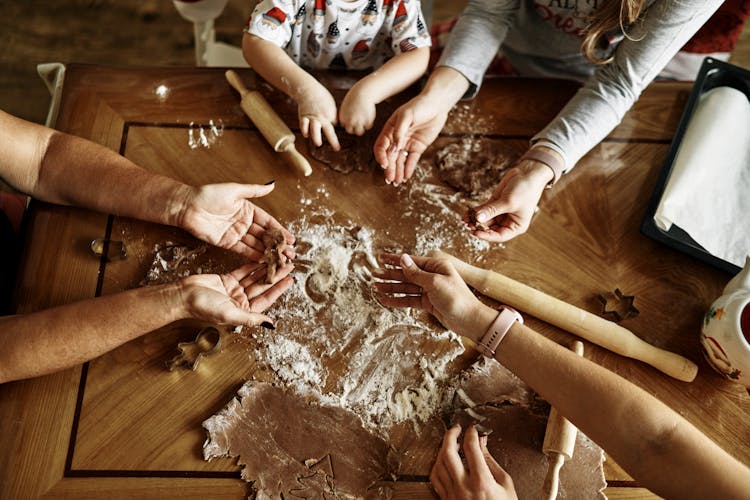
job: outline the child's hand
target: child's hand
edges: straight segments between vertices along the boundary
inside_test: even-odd
[[[339,114],[339,119],[341,124],[348,133],[361,136],[368,130],[372,128],[376,115],[376,102],[370,98],[368,93],[362,90],[363,86],[354,85],[346,95],[342,103]]]
[[[302,134],[305,138],[311,138],[314,145],[318,147],[322,146],[322,134],[337,152],[340,148],[334,127],[337,121],[337,110],[334,98],[326,88],[319,84],[312,89],[300,93],[297,99],[299,121]]]

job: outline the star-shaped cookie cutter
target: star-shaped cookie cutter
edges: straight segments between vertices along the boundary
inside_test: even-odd
[[[634,305],[635,295],[624,295],[620,289],[616,288],[614,291],[614,295],[617,299],[618,305],[615,309],[608,309],[609,299],[602,294],[598,294],[597,297],[602,306],[602,310],[600,315],[604,317],[611,316],[613,322],[618,323],[628,318],[638,316],[640,312]]]
[[[169,370],[172,371],[181,366],[185,366],[195,371],[203,358],[219,351],[221,347],[221,334],[215,327],[205,327],[200,330],[197,335],[195,341],[189,342],[181,342],[177,344],[179,354],[166,363]]]

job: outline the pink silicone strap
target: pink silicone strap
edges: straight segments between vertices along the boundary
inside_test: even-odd
[[[480,341],[477,345],[478,352],[488,357],[494,358],[496,350],[498,346],[512,326],[515,320],[522,324],[523,320],[522,316],[515,310],[509,307],[505,306],[500,312]]]

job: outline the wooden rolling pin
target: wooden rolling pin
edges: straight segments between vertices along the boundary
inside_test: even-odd
[[[651,345],[639,338],[630,331],[612,322],[495,272],[472,266],[444,252],[436,252],[434,256],[448,259],[467,283],[483,294],[519,310],[530,314],[544,321],[583,338],[620,355],[642,361],[679,380],[689,382],[696,377],[698,368],[696,364],[681,356]]]
[[[228,70],[225,74],[227,80],[230,84],[241,96],[241,107],[276,152],[284,153],[287,160],[306,176],[312,174],[312,169],[307,159],[298,152],[295,146],[295,136],[289,128],[258,91],[247,89],[238,75],[232,70]]]
[[[553,500],[557,497],[559,486],[559,474],[564,462],[571,459],[574,452],[577,434],[577,429],[573,424],[557,412],[556,408],[552,406],[548,419],[543,445],[543,453],[549,458],[548,471],[543,485],[544,499]],[[572,347],[576,355],[583,356],[583,343],[575,340]]]

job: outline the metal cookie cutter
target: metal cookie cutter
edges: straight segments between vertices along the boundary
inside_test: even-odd
[[[180,366],[185,366],[190,368],[195,372],[202,358],[215,353],[221,348],[221,334],[215,327],[205,327],[198,332],[195,341],[178,343],[177,347],[180,353],[176,356],[166,363],[171,372]]]
[[[106,260],[110,261],[114,259],[124,259],[127,255],[125,244],[121,241],[100,238],[91,241],[90,246],[92,252],[99,257],[106,255]]]
[[[616,309],[608,309],[609,299],[602,294],[598,294],[597,298],[602,304],[602,310],[600,314],[604,317],[611,316],[613,322],[618,323],[623,320],[631,317],[635,317],[639,315],[639,311],[634,305],[635,296],[631,295],[624,295],[619,288],[615,288],[614,294],[618,301],[618,305]]]

